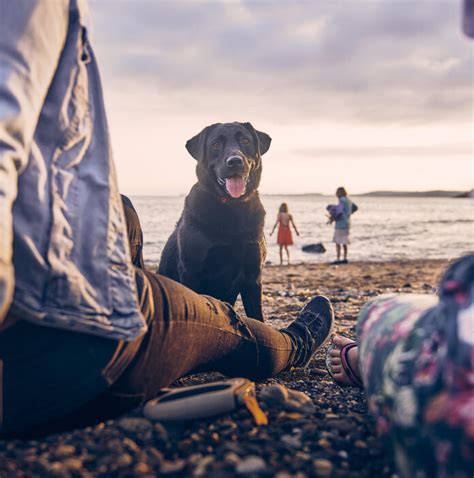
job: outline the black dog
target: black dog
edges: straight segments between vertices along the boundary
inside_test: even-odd
[[[261,301],[261,273],[266,254],[266,245],[263,233],[265,211],[260,201],[257,189],[259,185],[262,169],[261,156],[268,151],[272,139],[266,134],[255,130],[251,123],[222,123],[210,125],[186,143],[187,150],[197,161],[196,169],[198,180],[186,198],[183,212],[163,251],[158,272],[184,284],[199,293],[215,297],[233,305],[240,292],[246,314],[250,317],[263,321]]]

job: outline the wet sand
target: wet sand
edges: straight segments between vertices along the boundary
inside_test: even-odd
[[[309,415],[287,412],[277,408],[266,408],[269,419],[269,426],[256,427],[248,412],[244,410],[216,418],[190,423],[171,429],[144,419],[140,408],[120,418],[96,426],[30,441],[22,440],[0,441],[0,477],[73,477],[114,476],[125,477],[180,476],[224,477],[245,476],[274,476],[278,478],[303,478],[307,476],[360,477],[393,477],[394,473],[388,456],[374,433],[373,424],[366,412],[364,394],[359,389],[336,386],[327,374],[323,376],[317,369],[323,369],[323,350],[306,370],[283,373],[258,387],[277,382],[309,394],[315,405],[315,411]],[[264,309],[268,323],[276,327],[288,324],[308,299],[317,294],[324,294],[333,300],[336,313],[336,332],[353,337],[358,311],[365,301],[381,293],[434,293],[441,273],[448,261],[429,260],[425,261],[362,263],[334,266],[318,264],[304,264],[292,266],[268,266],[264,273]],[[220,378],[217,374],[202,374],[181,379],[177,385],[199,383]]]

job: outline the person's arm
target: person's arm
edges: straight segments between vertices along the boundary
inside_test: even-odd
[[[270,234],[271,237],[276,228],[279,222],[279,218],[280,216],[278,213],[276,221],[274,225]]]
[[[290,214],[290,218],[289,218],[292,225],[294,229],[296,234],[297,234],[298,237],[299,235],[299,233],[293,220],[293,218]]]
[[[58,64],[59,59],[67,35],[69,12],[69,2],[65,0],[0,0],[0,325],[3,320],[11,304],[14,287],[14,273],[12,261],[13,245],[13,228],[12,207],[17,195],[18,177],[27,166],[32,140],[42,106]]]

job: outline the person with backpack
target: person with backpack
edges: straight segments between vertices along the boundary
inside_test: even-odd
[[[332,264],[347,264],[348,246],[350,243],[350,216],[359,208],[348,198],[346,189],[343,187],[338,187],[336,191],[336,196],[338,197],[339,201],[337,205],[330,205],[326,208],[329,212],[329,224],[335,222],[335,229],[333,239],[333,241],[336,245],[336,253],[337,259]],[[341,246],[343,253],[343,258],[341,261]]]

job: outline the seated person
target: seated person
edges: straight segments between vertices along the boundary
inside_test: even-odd
[[[132,265],[139,268],[144,269],[143,248],[143,235],[140,222],[139,217],[130,199],[126,196],[121,194],[122,203],[124,211],[129,243]]]
[[[360,313],[357,328],[357,342],[335,335],[327,356],[328,369],[338,384],[364,387],[370,412],[374,415],[378,431],[390,447],[402,477],[442,476],[471,477],[474,456],[474,254],[455,262],[444,275],[439,288],[439,299],[434,295],[418,295],[412,294],[381,296],[367,303]]]
[[[140,404],[180,377],[193,371],[213,371],[260,380],[291,367],[305,366],[330,334],[334,319],[331,304],[325,297],[316,297],[306,305],[292,325],[280,331],[258,321],[240,316],[226,303],[200,295],[171,280],[132,266],[125,222],[112,159],[98,68],[88,37],[84,1],[18,1],[11,9],[8,0],[0,0],[1,21],[0,40],[0,385],[0,433],[7,436],[79,426],[116,415]]]

